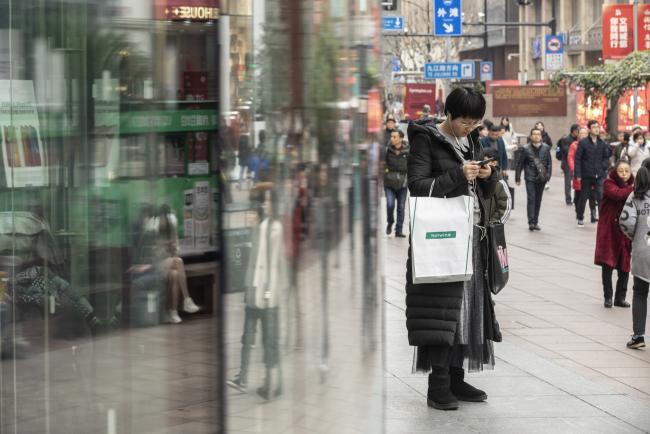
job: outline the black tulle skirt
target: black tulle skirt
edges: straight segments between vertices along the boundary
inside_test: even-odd
[[[484,278],[485,269],[482,236],[483,231],[475,225],[473,237],[473,277],[464,284],[460,317],[452,346],[420,346],[415,348],[413,367],[413,371],[429,373],[434,367],[463,367],[469,372],[481,371],[485,369],[494,369],[494,359],[493,340],[497,340],[498,326],[494,317],[491,295],[486,286]]]

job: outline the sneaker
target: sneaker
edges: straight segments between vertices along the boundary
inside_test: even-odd
[[[235,378],[231,380],[227,380],[226,383],[228,386],[233,388],[243,393],[247,393],[247,384],[241,381],[242,380],[238,377]]]
[[[386,235],[390,235],[392,232],[392,224],[387,224],[386,231]]]
[[[401,232],[396,232],[395,236],[400,238],[404,238],[407,236]]]
[[[546,184],[544,189],[547,190],[551,189],[550,188],[550,186],[548,183]]]
[[[164,321],[167,323],[176,324],[178,324],[182,322],[182,320],[179,315],[177,310],[173,309],[171,309],[167,311]]]
[[[531,231],[531,232],[535,230],[535,225],[529,225],[529,231]]]
[[[627,348],[634,349],[644,348],[646,345],[645,346],[644,336],[639,336],[633,335],[630,341],[626,344]]]
[[[582,220],[578,220],[577,222],[577,226],[580,228],[584,228],[584,221]]]
[[[183,311],[187,313],[195,313],[199,311],[199,307],[195,304],[191,297],[188,297],[184,299],[183,304]]]
[[[536,224],[533,229],[536,231],[541,231],[541,227],[540,226]]]
[[[612,308],[612,299],[610,298],[604,300],[604,307],[607,308]]]

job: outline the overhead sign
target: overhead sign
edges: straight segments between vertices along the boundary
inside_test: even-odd
[[[402,16],[383,16],[383,31],[404,31],[404,20]]]
[[[398,72],[401,70],[400,66],[400,62],[398,58],[393,58],[391,62],[391,67],[393,72]]]
[[[220,17],[219,0],[155,0],[154,4],[155,12],[155,19],[159,20],[178,21],[196,21],[200,22],[211,21],[215,21]]]
[[[561,86],[554,90],[549,86],[503,86],[492,88],[493,100],[493,105],[492,109],[493,116],[512,116],[515,114],[520,117],[564,116],[566,116],[566,112],[567,100],[565,87]]]
[[[434,36],[462,36],[461,11],[461,0],[434,0]]]
[[[475,78],[474,62],[455,62],[451,63],[426,63],[424,69],[424,79],[430,80],[435,79],[467,79],[471,80]]]
[[[559,70],[563,68],[564,46],[564,42],[562,37],[557,35],[545,35],[545,69],[551,71]]]
[[[493,79],[493,62],[491,61],[481,61],[480,64],[480,81],[492,81]]]

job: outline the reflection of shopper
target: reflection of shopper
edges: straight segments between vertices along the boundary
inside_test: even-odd
[[[250,161],[251,157],[252,149],[250,141],[250,137],[248,133],[242,133],[239,138],[238,149],[238,161],[240,169],[239,180],[238,186],[241,188],[242,184],[245,179],[247,175],[247,171],[250,170]]]
[[[232,380],[228,380],[226,384],[243,392],[247,391],[248,374],[252,348],[255,343],[257,323],[261,321],[262,331],[262,339],[266,372],[264,385],[256,390],[259,395],[267,400],[281,395],[281,380],[279,341],[279,302],[288,286],[283,228],[275,212],[277,205],[275,192],[264,187],[255,188],[251,193],[253,200],[259,203],[258,214],[260,222],[252,233],[252,247],[249,265],[246,272],[245,309],[244,328],[241,341],[242,345],[240,367],[240,373]]]
[[[155,235],[152,254],[155,266],[162,275],[167,283],[169,299],[169,304],[164,321],[176,324],[182,322],[177,310],[181,295],[183,299],[183,310],[188,313],[198,312],[199,308],[189,295],[183,260],[179,257],[177,227],[177,220],[168,205],[162,205],[157,216],[148,220],[144,230]]]
[[[632,309],[634,334],[626,347],[636,349],[645,347],[644,337],[647,313],[647,301],[650,278],[650,216],[648,212],[650,208],[650,159],[646,159],[636,175],[634,191],[627,200],[619,218],[621,230],[632,240],[632,264],[631,271],[634,278],[633,292],[634,292]]]
[[[395,204],[397,201],[397,220],[395,228],[395,233],[396,237],[405,237],[403,232],[404,212],[407,193],[407,172],[408,150],[403,142],[404,133],[394,129],[391,133],[389,145],[385,155],[385,160],[384,187],[387,203],[387,223],[386,234],[390,235],[392,232],[393,223],[395,223]]]

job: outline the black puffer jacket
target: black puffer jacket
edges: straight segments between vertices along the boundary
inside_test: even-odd
[[[411,346],[452,346],[459,317],[464,282],[412,284],[411,251],[409,246],[409,254],[406,266],[406,319],[409,341]],[[409,126],[408,133],[410,148],[408,163],[408,185],[411,196],[428,196],[431,184],[435,180],[432,197],[455,197],[469,194],[468,184],[462,170],[462,161],[457,155],[452,145],[432,124],[420,125],[414,123]],[[479,201],[483,210],[485,202],[495,194],[496,182],[496,171],[488,180],[477,180]],[[482,160],[482,150],[477,140],[472,140],[470,152],[463,156],[468,160]]]
[[[386,150],[385,161],[384,186],[396,190],[406,187],[407,165],[409,150],[407,145],[403,143],[399,153],[391,143]]]

